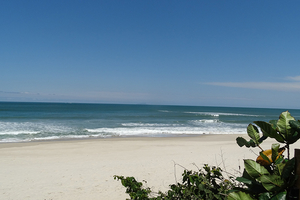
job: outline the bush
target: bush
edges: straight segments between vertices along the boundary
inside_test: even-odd
[[[151,192],[150,188],[143,188],[142,182],[137,182],[135,178],[133,177],[114,176],[115,179],[121,180],[122,185],[126,188],[126,193],[128,193],[131,199],[138,200],[198,200],[202,199],[219,200],[226,199],[226,196],[229,192],[234,186],[234,182],[232,177],[225,179],[222,173],[221,168],[212,166],[204,165],[203,169],[199,169],[199,171],[195,171],[185,170],[182,175],[182,183],[172,184],[167,192],[161,192],[155,193]]]

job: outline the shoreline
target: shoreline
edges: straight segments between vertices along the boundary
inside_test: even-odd
[[[234,174],[238,174],[239,168],[243,169],[243,158],[256,159],[257,149],[250,150],[244,147],[240,147],[236,144],[235,137],[242,136],[248,139],[248,136],[238,134],[224,135],[206,134],[192,137],[132,137],[96,139],[27,142],[28,143],[10,143],[0,144],[1,169],[0,174],[0,199],[50,199],[61,200],[92,199],[123,200],[129,197],[120,181],[114,180],[113,175],[132,176],[139,181],[147,180],[145,186],[150,188],[154,191],[167,191],[170,185],[180,180],[184,167],[190,170],[196,170],[206,164],[220,166],[222,170]],[[264,142],[263,148],[270,148],[273,140]]]
[[[104,141],[109,140],[127,140],[133,139],[131,140],[136,140],[140,138],[145,139],[149,138],[149,140],[153,139],[170,138],[168,139],[177,138],[187,138],[185,137],[191,138],[211,136],[218,136],[220,137],[228,135],[237,136],[235,137],[242,136],[247,136],[246,132],[245,134],[180,134],[160,135],[154,135],[149,136],[147,135],[138,135],[122,136],[102,137],[96,137],[76,138],[65,138],[55,139],[35,140],[25,141],[5,142],[0,142],[0,149],[2,148],[2,144],[4,146],[14,146],[13,143],[17,146],[24,144],[24,146],[30,145],[32,142],[33,144],[40,143],[47,143],[64,142],[89,141],[96,140],[94,141],[101,140],[99,141],[104,140]]]

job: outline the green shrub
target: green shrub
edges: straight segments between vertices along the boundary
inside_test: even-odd
[[[125,187],[126,187],[126,193],[129,194],[130,198],[136,200],[146,200],[150,198],[148,196],[151,192],[150,188],[145,188],[141,187],[143,186],[142,182],[138,182],[134,177],[131,177],[117,176],[115,174],[114,179],[121,180],[122,185]]]
[[[183,178],[182,183],[175,184],[171,185],[171,190],[168,191],[165,199],[178,199],[178,200],[182,199],[186,200],[193,199],[206,199],[217,200],[226,199],[226,195],[229,191],[229,190],[233,188],[234,184],[231,176],[230,178],[231,180],[225,179],[222,173],[222,170],[218,167],[210,167],[206,165],[203,166],[204,171],[200,169],[198,172],[196,172],[185,170],[183,174]]]
[[[121,180],[122,185],[126,188],[126,193],[128,193],[131,199],[138,200],[163,200],[199,200],[203,199],[218,200],[226,199],[226,196],[229,192],[234,186],[233,177],[229,177],[229,179],[225,179],[222,173],[222,170],[218,167],[211,167],[207,165],[204,165],[203,169],[199,169],[199,171],[195,171],[185,170],[182,175],[182,183],[172,184],[167,192],[159,192],[155,195],[151,192],[150,188],[143,188],[142,182],[137,182],[134,177],[113,176],[116,179]],[[156,197],[150,197],[151,195]]]

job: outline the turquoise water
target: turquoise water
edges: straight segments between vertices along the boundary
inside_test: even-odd
[[[281,109],[247,108],[225,107],[178,106],[138,105],[98,104],[80,104],[58,103],[22,103],[0,102],[0,142],[13,142],[43,140],[80,138],[122,137],[133,136],[164,137],[177,135],[202,134],[235,134],[246,133],[246,126],[253,121],[259,120],[268,121],[272,119],[278,119],[279,114],[287,110]],[[300,110],[289,110],[296,119],[300,119]]]

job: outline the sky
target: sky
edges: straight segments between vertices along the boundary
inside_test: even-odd
[[[0,2],[0,101],[35,102],[59,102],[102,103],[180,105],[278,108],[300,109],[300,1],[260,0],[243,1],[233,0],[116,0],[11,0]]]

